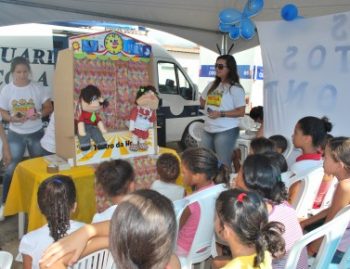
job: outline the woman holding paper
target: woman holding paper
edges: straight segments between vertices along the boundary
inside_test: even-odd
[[[239,129],[238,125],[239,121],[239,117],[243,117],[245,113],[245,93],[243,88],[240,84],[236,61],[232,55],[222,55],[217,58],[215,66],[216,74],[215,80],[207,85],[200,98],[201,105],[207,113],[207,117],[205,118],[204,129],[202,136],[201,146],[211,149],[218,155],[220,161],[229,167],[230,169],[232,160],[231,159],[232,153],[239,135]]]
[[[22,160],[26,147],[31,157],[42,156],[42,149],[40,144],[40,140],[44,133],[41,118],[49,115],[53,109],[49,95],[44,89],[29,79],[31,73],[31,69],[28,60],[22,57],[15,57],[12,61],[10,70],[13,80],[10,84],[4,86],[0,94],[0,111],[3,119],[9,122],[8,141],[12,158],[6,169],[3,179],[3,186],[2,205],[6,200],[12,177],[16,165]],[[2,206],[0,209],[0,220],[2,216]]]

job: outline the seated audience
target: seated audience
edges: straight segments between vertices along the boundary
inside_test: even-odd
[[[315,222],[324,223],[328,222],[334,218],[341,209],[350,204],[350,138],[346,137],[335,137],[329,141],[326,147],[323,168],[324,166],[325,173],[334,175],[338,180],[338,184],[335,191],[332,202],[330,207],[311,217],[301,222],[302,227],[306,227],[315,223]],[[333,258],[333,263],[339,263],[350,245],[350,223],[349,223],[338,249]],[[318,251],[322,241],[322,238],[311,243],[308,247],[308,251],[310,255],[315,255]]]
[[[257,193],[245,191],[237,189],[233,189],[222,192],[219,196],[216,203],[216,210],[215,227],[218,237],[228,243],[232,254],[232,260],[227,263],[223,268],[225,269],[238,268],[254,269],[255,268],[271,268],[271,256],[276,259],[285,253],[285,243],[282,237],[284,227],[282,223],[278,222],[269,222],[266,205],[262,199]]]
[[[280,135],[274,135],[269,137],[269,138],[275,145],[275,151],[281,154],[285,153],[286,150],[288,146],[288,142],[286,138],[284,136]]]
[[[155,180],[152,184],[150,188],[162,194],[168,198],[173,201],[178,200],[183,198],[185,194],[185,191],[183,187],[176,184],[175,183],[180,173],[180,164],[178,158],[174,154],[168,153],[163,153],[158,159],[156,165],[158,173],[160,177],[160,180]]]
[[[322,157],[320,150],[321,145],[323,144],[326,138],[327,133],[332,130],[332,125],[325,116],[321,119],[316,117],[308,116],[310,117],[305,117],[299,120],[295,127],[293,137],[293,143],[295,148],[299,148],[303,151],[301,156],[297,157],[296,162],[289,168],[293,173],[297,175],[304,173],[314,168],[321,167],[323,162]],[[289,189],[289,194],[288,201],[292,204],[294,204],[299,194],[301,187],[301,182],[299,181],[292,184]]]
[[[26,234],[22,238],[19,247],[19,253],[22,254],[24,269],[39,269],[39,261],[46,248],[55,241],[56,241],[84,225],[83,223],[71,220],[70,219],[71,214],[75,211],[77,205],[76,200],[76,191],[74,183],[70,177],[63,175],[56,175],[47,179],[40,184],[37,195],[38,204],[41,212],[46,218],[48,223],[42,227]]]
[[[164,196],[152,190],[139,190],[131,194],[127,195],[118,206],[114,213],[110,222],[109,221],[93,224],[86,225],[74,233],[49,247],[41,261],[41,268],[66,268],[67,264],[71,264],[77,261],[80,256],[85,256],[100,249],[109,248],[113,256],[117,269],[180,269],[180,264],[178,258],[173,254],[176,238],[176,220],[172,202]]]
[[[121,159],[106,161],[101,163],[97,168],[95,173],[96,177],[96,181],[97,187],[101,187],[105,195],[106,194],[112,205],[104,211],[100,213],[96,213],[93,218],[92,223],[110,220],[117,206],[122,200],[124,196],[134,191],[135,189],[135,185],[134,178],[135,176],[133,168],[129,162]]]

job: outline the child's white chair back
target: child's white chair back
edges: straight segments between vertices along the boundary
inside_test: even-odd
[[[326,194],[323,199],[320,207],[316,209],[311,209],[311,211],[309,211],[310,215],[315,215],[322,211],[326,209],[331,205],[336,188],[338,184],[338,179],[335,177],[334,177],[328,190]]]
[[[0,269],[10,269],[13,261],[13,255],[10,253],[6,251],[0,251]]]
[[[189,201],[189,204],[196,202],[198,202],[201,210],[200,218],[196,233],[189,252],[188,256],[179,256],[180,261],[182,269],[191,269],[192,264],[201,263],[199,268],[204,268],[205,264],[204,261],[211,256],[212,245],[214,234],[214,228],[215,206],[216,200],[221,192],[227,189],[225,184],[219,184],[191,195],[185,198]]]
[[[333,256],[340,241],[350,221],[350,204],[338,212],[334,219],[318,228],[306,234],[294,244],[289,253],[285,269],[292,269],[296,268],[298,263],[301,252],[309,243],[314,241],[319,238],[323,237],[323,241],[316,257],[309,268],[313,269],[324,268],[328,268],[332,260]]]
[[[283,155],[285,158],[287,160],[293,151],[294,147],[293,143],[289,140],[291,139],[286,138],[287,142],[287,147],[285,151],[284,150]]]
[[[292,206],[296,209],[297,215],[300,218],[308,218],[308,212],[312,209],[314,201],[318,192],[324,173],[323,167],[319,167],[314,169],[304,175],[295,175],[290,181],[291,185],[296,182],[301,181],[302,188],[299,192],[298,197]]]
[[[188,129],[188,131],[191,137],[195,139],[198,143],[201,142],[201,139],[204,128],[204,122],[200,121],[195,121],[191,123]]]
[[[85,257],[81,258],[78,262],[71,267],[67,268],[74,269],[116,269],[116,265],[115,264],[112,256],[109,250],[107,249],[102,249],[104,250],[99,250],[90,254]]]

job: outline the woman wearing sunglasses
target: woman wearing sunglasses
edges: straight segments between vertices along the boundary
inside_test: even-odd
[[[207,113],[207,117],[205,118],[204,129],[202,136],[201,146],[211,149],[218,155],[220,161],[229,168],[231,167],[231,158],[239,133],[239,129],[238,125],[240,117],[244,116],[245,112],[245,93],[243,88],[240,84],[236,61],[232,55],[222,55],[217,58],[215,66],[216,72],[215,80],[208,85],[203,92],[200,99],[201,105]]]

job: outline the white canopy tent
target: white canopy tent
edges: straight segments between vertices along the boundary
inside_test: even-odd
[[[192,41],[210,49],[216,50],[216,44],[221,44],[222,36],[218,29],[219,20],[218,15],[221,10],[231,7],[241,11],[248,0],[175,0],[62,0],[0,0],[1,11],[0,26],[34,22],[41,23],[46,23],[62,21],[93,20],[100,20],[110,22],[142,25],[174,34]],[[292,2],[298,7],[300,16],[310,17],[341,12],[350,11],[350,0],[297,0],[293,1],[287,0],[265,0],[264,8],[257,16],[253,17],[253,21],[281,20],[280,11],[285,4]],[[248,41],[240,39],[235,42],[234,53],[257,45],[259,41],[256,35],[252,40]]]

